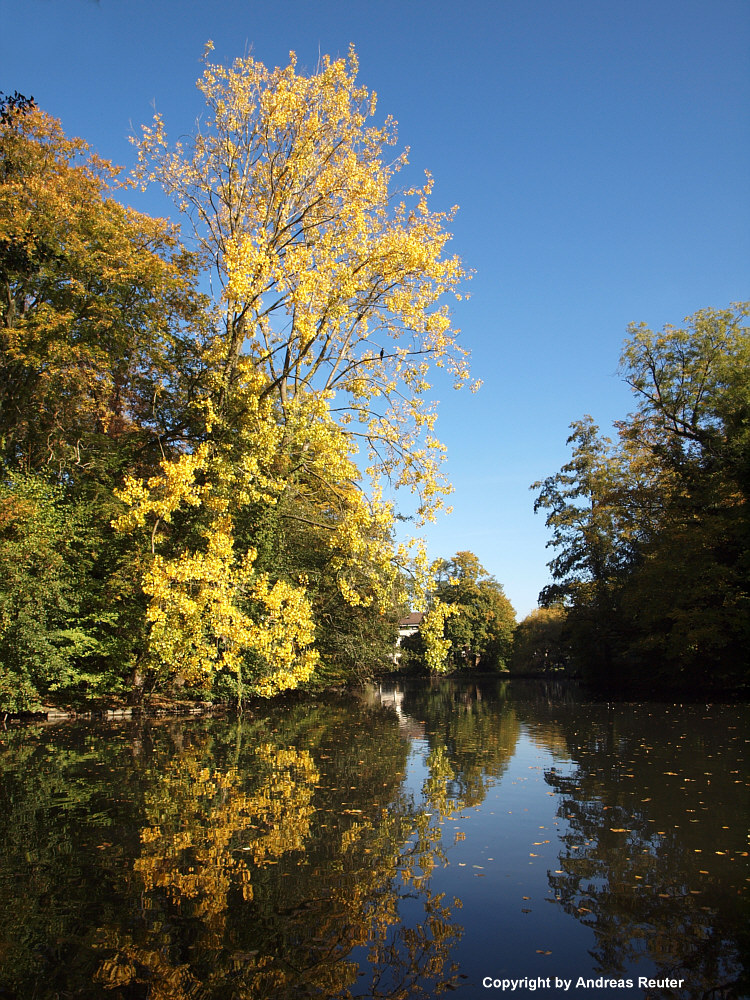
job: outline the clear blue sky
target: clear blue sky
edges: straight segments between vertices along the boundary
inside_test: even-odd
[[[430,169],[435,179],[435,208],[459,204],[453,247],[476,272],[469,301],[455,311],[483,390],[476,396],[440,389],[439,435],[448,444],[454,513],[427,532],[432,557],[470,548],[503,584],[519,615],[528,614],[547,579],[544,523],[533,511],[529,484],[556,471],[566,459],[567,424],[589,412],[604,429],[630,409],[630,397],[615,375],[627,323],[676,324],[697,309],[750,298],[750,3],[743,0],[428,0],[0,0],[0,90],[34,96],[41,107],[60,118],[67,133],[84,137],[100,154],[128,167],[134,160],[127,136],[160,110],[172,136],[188,131],[202,109],[195,83],[205,42],[214,40],[213,61],[227,63],[251,49],[256,60],[282,65],[293,48],[302,66],[314,67],[320,54],[343,55],[352,41],[360,57],[360,80],[379,95],[379,113],[393,115],[416,170]],[[138,207],[164,212],[156,202]]]

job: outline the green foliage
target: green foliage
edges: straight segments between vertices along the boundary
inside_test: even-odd
[[[349,568],[352,587],[365,598],[362,603],[351,605],[343,599],[338,583],[340,567],[347,564],[347,552],[332,536],[332,527],[336,524],[335,511],[329,508],[324,514],[300,496],[287,493],[272,507],[257,504],[252,524],[242,526],[259,550],[258,565],[268,572],[290,581],[304,579],[316,622],[316,647],[320,653],[320,662],[312,686],[345,684],[364,680],[390,669],[397,636],[399,589],[394,587],[390,606],[383,607],[377,592],[380,570],[376,565],[360,564]],[[375,535],[377,527],[371,525],[370,532]]]
[[[535,609],[519,623],[514,633],[511,663],[511,669],[514,673],[559,671],[566,668],[568,656],[564,635],[567,614],[565,608],[559,605]]]
[[[0,484],[0,695],[2,707],[7,711],[34,710],[47,695],[61,692],[65,697],[84,689],[93,694],[110,679],[89,668],[104,654],[100,623],[90,618],[86,604],[86,577],[94,555],[83,506],[66,502],[61,488],[35,476],[16,476]]]
[[[631,328],[622,359],[622,371],[635,392],[639,409],[621,431],[625,441],[646,453],[659,469],[662,506],[655,524],[642,540],[639,560],[623,591],[623,608],[633,636],[632,648],[642,675],[651,674],[686,688],[709,680],[722,687],[747,684],[750,641],[750,522],[748,518],[750,446],[750,332],[747,325],[748,303],[723,310],[704,310],[687,319],[685,329],[667,328],[659,335],[641,326]]]
[[[450,560],[437,562],[435,595],[456,612],[445,621],[445,637],[451,641],[451,660],[456,669],[480,668],[498,670],[506,668],[509,661],[515,625],[515,613],[499,582],[487,572],[473,553],[461,550]]]
[[[600,437],[590,417],[573,425],[573,459],[556,475],[534,486],[540,490],[534,509],[546,509],[552,547],[558,551],[550,564],[554,583],[540,595],[547,607],[562,600],[567,611],[564,636],[570,644],[574,661],[588,679],[597,684],[701,691],[710,688],[741,688],[748,683],[750,540],[748,516],[750,449],[750,340],[747,327],[748,305],[739,304],[725,310],[704,310],[687,319],[682,330],[668,326],[658,335],[642,325],[632,325],[621,359],[621,372],[635,394],[637,410],[618,425],[618,444]]]
[[[478,669],[501,670],[506,668],[510,660],[515,626],[515,613],[500,584],[484,568],[472,552],[460,551],[450,560],[438,560],[430,567],[434,576],[430,607],[419,632],[402,641],[401,669],[412,669],[419,665],[428,668],[431,672]],[[430,647],[440,643],[433,654]]]
[[[533,509],[548,509],[546,523],[553,531],[548,545],[559,551],[549,564],[554,582],[539,595],[544,606],[561,602],[570,607],[568,627],[575,630],[578,659],[587,671],[610,670],[619,640],[619,585],[633,559],[637,527],[629,507],[619,503],[617,487],[622,458],[609,439],[600,437],[598,428],[589,416],[573,424],[568,443],[573,446],[572,458],[559,473],[532,487],[540,490]]]

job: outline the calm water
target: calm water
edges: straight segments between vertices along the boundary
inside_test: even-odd
[[[748,850],[748,707],[580,704],[566,689],[510,683],[471,684],[413,682],[366,695],[286,703],[241,719],[35,726],[4,731],[0,759],[0,999],[105,998],[112,1000],[269,1000],[304,997],[433,997],[448,989],[465,997],[528,996],[717,998],[748,996],[750,929]],[[683,983],[679,986],[644,986],[638,979]]]

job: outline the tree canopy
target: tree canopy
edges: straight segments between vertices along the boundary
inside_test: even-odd
[[[86,543],[76,541],[72,562],[45,561],[50,592],[61,594],[48,635],[69,634],[66,681],[52,665],[29,681],[27,707],[50,695],[82,697],[93,692],[90,667],[108,677],[115,648],[120,661],[113,690],[183,689],[210,695],[267,695],[308,682],[352,679],[389,662],[409,571],[423,587],[428,568],[420,542],[394,542],[395,502],[384,499],[384,485],[410,494],[420,523],[435,517],[451,487],[442,474],[429,375],[433,366],[448,370],[458,388],[469,381],[467,357],[447,309],[468,276],[458,258],[447,252],[451,214],[430,209],[431,182],[397,193],[394,179],[407,163],[391,120],[375,123],[376,97],[358,82],[354,51],[345,59],[325,59],[311,75],[298,72],[294,55],[285,68],[269,69],[250,57],[223,68],[207,61],[199,85],[207,106],[193,135],[169,147],[165,123],[158,117],[138,138],[137,181],[161,184],[176,203],[177,225],[124,208],[119,171],[24,97],[7,98],[0,116],[1,456],[5,478],[0,558],[10,558],[20,534],[37,552],[70,550],[68,523],[86,524]],[[30,535],[24,497],[44,506],[51,532]],[[67,598],[70,572],[77,581],[77,600]]]
[[[537,509],[545,509],[556,555],[550,563],[554,583],[541,594],[543,604],[564,603],[573,660],[590,680],[645,688],[659,686],[697,691],[712,687],[744,687],[748,680],[750,533],[748,529],[748,470],[750,466],[750,340],[747,322],[749,304],[736,304],[724,310],[705,309],[686,319],[684,328],[666,327],[658,334],[641,324],[632,325],[621,356],[621,373],[634,392],[636,409],[617,425],[618,442],[602,438],[590,417],[573,425],[573,457],[559,473],[538,484]]]
[[[422,658],[427,669],[436,672],[477,668],[495,670],[507,668],[510,657],[515,627],[515,612],[500,583],[484,569],[476,555],[469,551],[458,551],[451,560],[439,559],[430,566],[433,578],[427,612],[416,638],[403,644]]]
[[[92,152],[83,140],[66,138],[59,123],[29,101],[5,101],[0,122],[0,455],[9,467],[32,471],[71,470],[102,476],[127,441],[136,449],[169,432],[175,419],[177,383],[185,380],[182,326],[195,318],[196,304],[191,259],[180,246],[174,226],[124,207],[113,197],[119,170]]]

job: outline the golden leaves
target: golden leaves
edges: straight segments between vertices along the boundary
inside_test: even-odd
[[[451,641],[444,638],[444,629],[445,619],[460,612],[457,606],[444,603],[438,597],[434,597],[431,604],[420,625],[419,631],[425,643],[425,662],[429,670],[433,672],[442,672],[448,669],[447,655],[451,645]]]
[[[7,454],[23,454],[29,467],[90,468],[105,447],[125,435],[139,433],[144,410],[148,407],[150,423],[155,417],[154,383],[170,383],[170,338],[193,306],[190,255],[178,250],[174,226],[124,207],[111,196],[119,170],[91,152],[83,140],[66,138],[58,121],[33,106],[21,113],[4,116],[0,129],[0,244],[10,249],[3,268],[0,302],[0,379],[5,391],[0,433]]]
[[[414,493],[420,520],[433,520],[451,489],[440,471],[445,449],[434,435],[435,407],[427,402],[432,364],[446,368],[458,386],[468,381],[467,352],[459,346],[446,304],[467,277],[460,260],[447,252],[451,213],[431,211],[432,178],[394,198],[391,182],[408,161],[387,149],[397,141],[393,121],[374,124],[375,96],[357,82],[357,59],[352,49],[346,59],[325,59],[313,75],[299,74],[293,52],[286,66],[270,69],[249,56],[225,67],[208,63],[198,84],[209,110],[193,138],[170,149],[163,120],[157,116],[138,141],[139,179],[159,181],[190,219],[203,262],[221,288],[214,325],[202,347],[203,381],[193,407],[206,427],[192,453],[162,464],[162,474],[144,483],[128,480],[119,496],[131,509],[116,522],[121,531],[151,529],[152,563],[145,576],[151,653],[161,668],[196,680],[224,667],[239,676],[245,689],[268,695],[309,678],[315,666],[314,624],[307,581],[296,586],[256,571],[254,554],[238,538],[237,521],[247,504],[279,505],[285,516],[316,526],[330,551],[328,567],[346,604],[387,610],[399,596],[398,568],[410,561],[406,545],[393,547],[394,505],[383,500],[382,480]],[[439,605],[424,626],[436,668],[446,658]],[[191,527],[189,543],[166,529],[178,513]],[[366,451],[368,488],[355,461],[360,446]]]
[[[421,402],[431,386],[424,376],[432,362],[448,369],[458,387],[468,380],[465,350],[459,346],[443,298],[458,294],[466,275],[459,258],[445,254],[452,214],[430,211],[431,177],[394,200],[390,191],[394,175],[406,164],[406,155],[394,157],[387,151],[397,140],[393,121],[374,125],[375,96],[357,82],[357,58],[352,48],[346,59],[324,59],[316,74],[299,75],[293,52],[287,66],[270,69],[252,58],[238,59],[229,68],[208,63],[198,85],[209,105],[206,120],[188,146],[179,143],[170,152],[161,118],[144,130],[139,144],[140,178],[158,180],[190,217],[205,259],[221,280],[225,313],[222,368],[228,379],[240,362],[241,350],[267,377],[285,422],[290,419],[290,403],[301,393],[336,398],[336,423],[354,443],[360,437],[368,448],[372,477],[386,476],[419,496],[419,516],[431,518],[449,487],[440,476],[441,450],[434,439],[423,440],[435,417]],[[364,423],[364,430],[353,432],[353,423]]]

